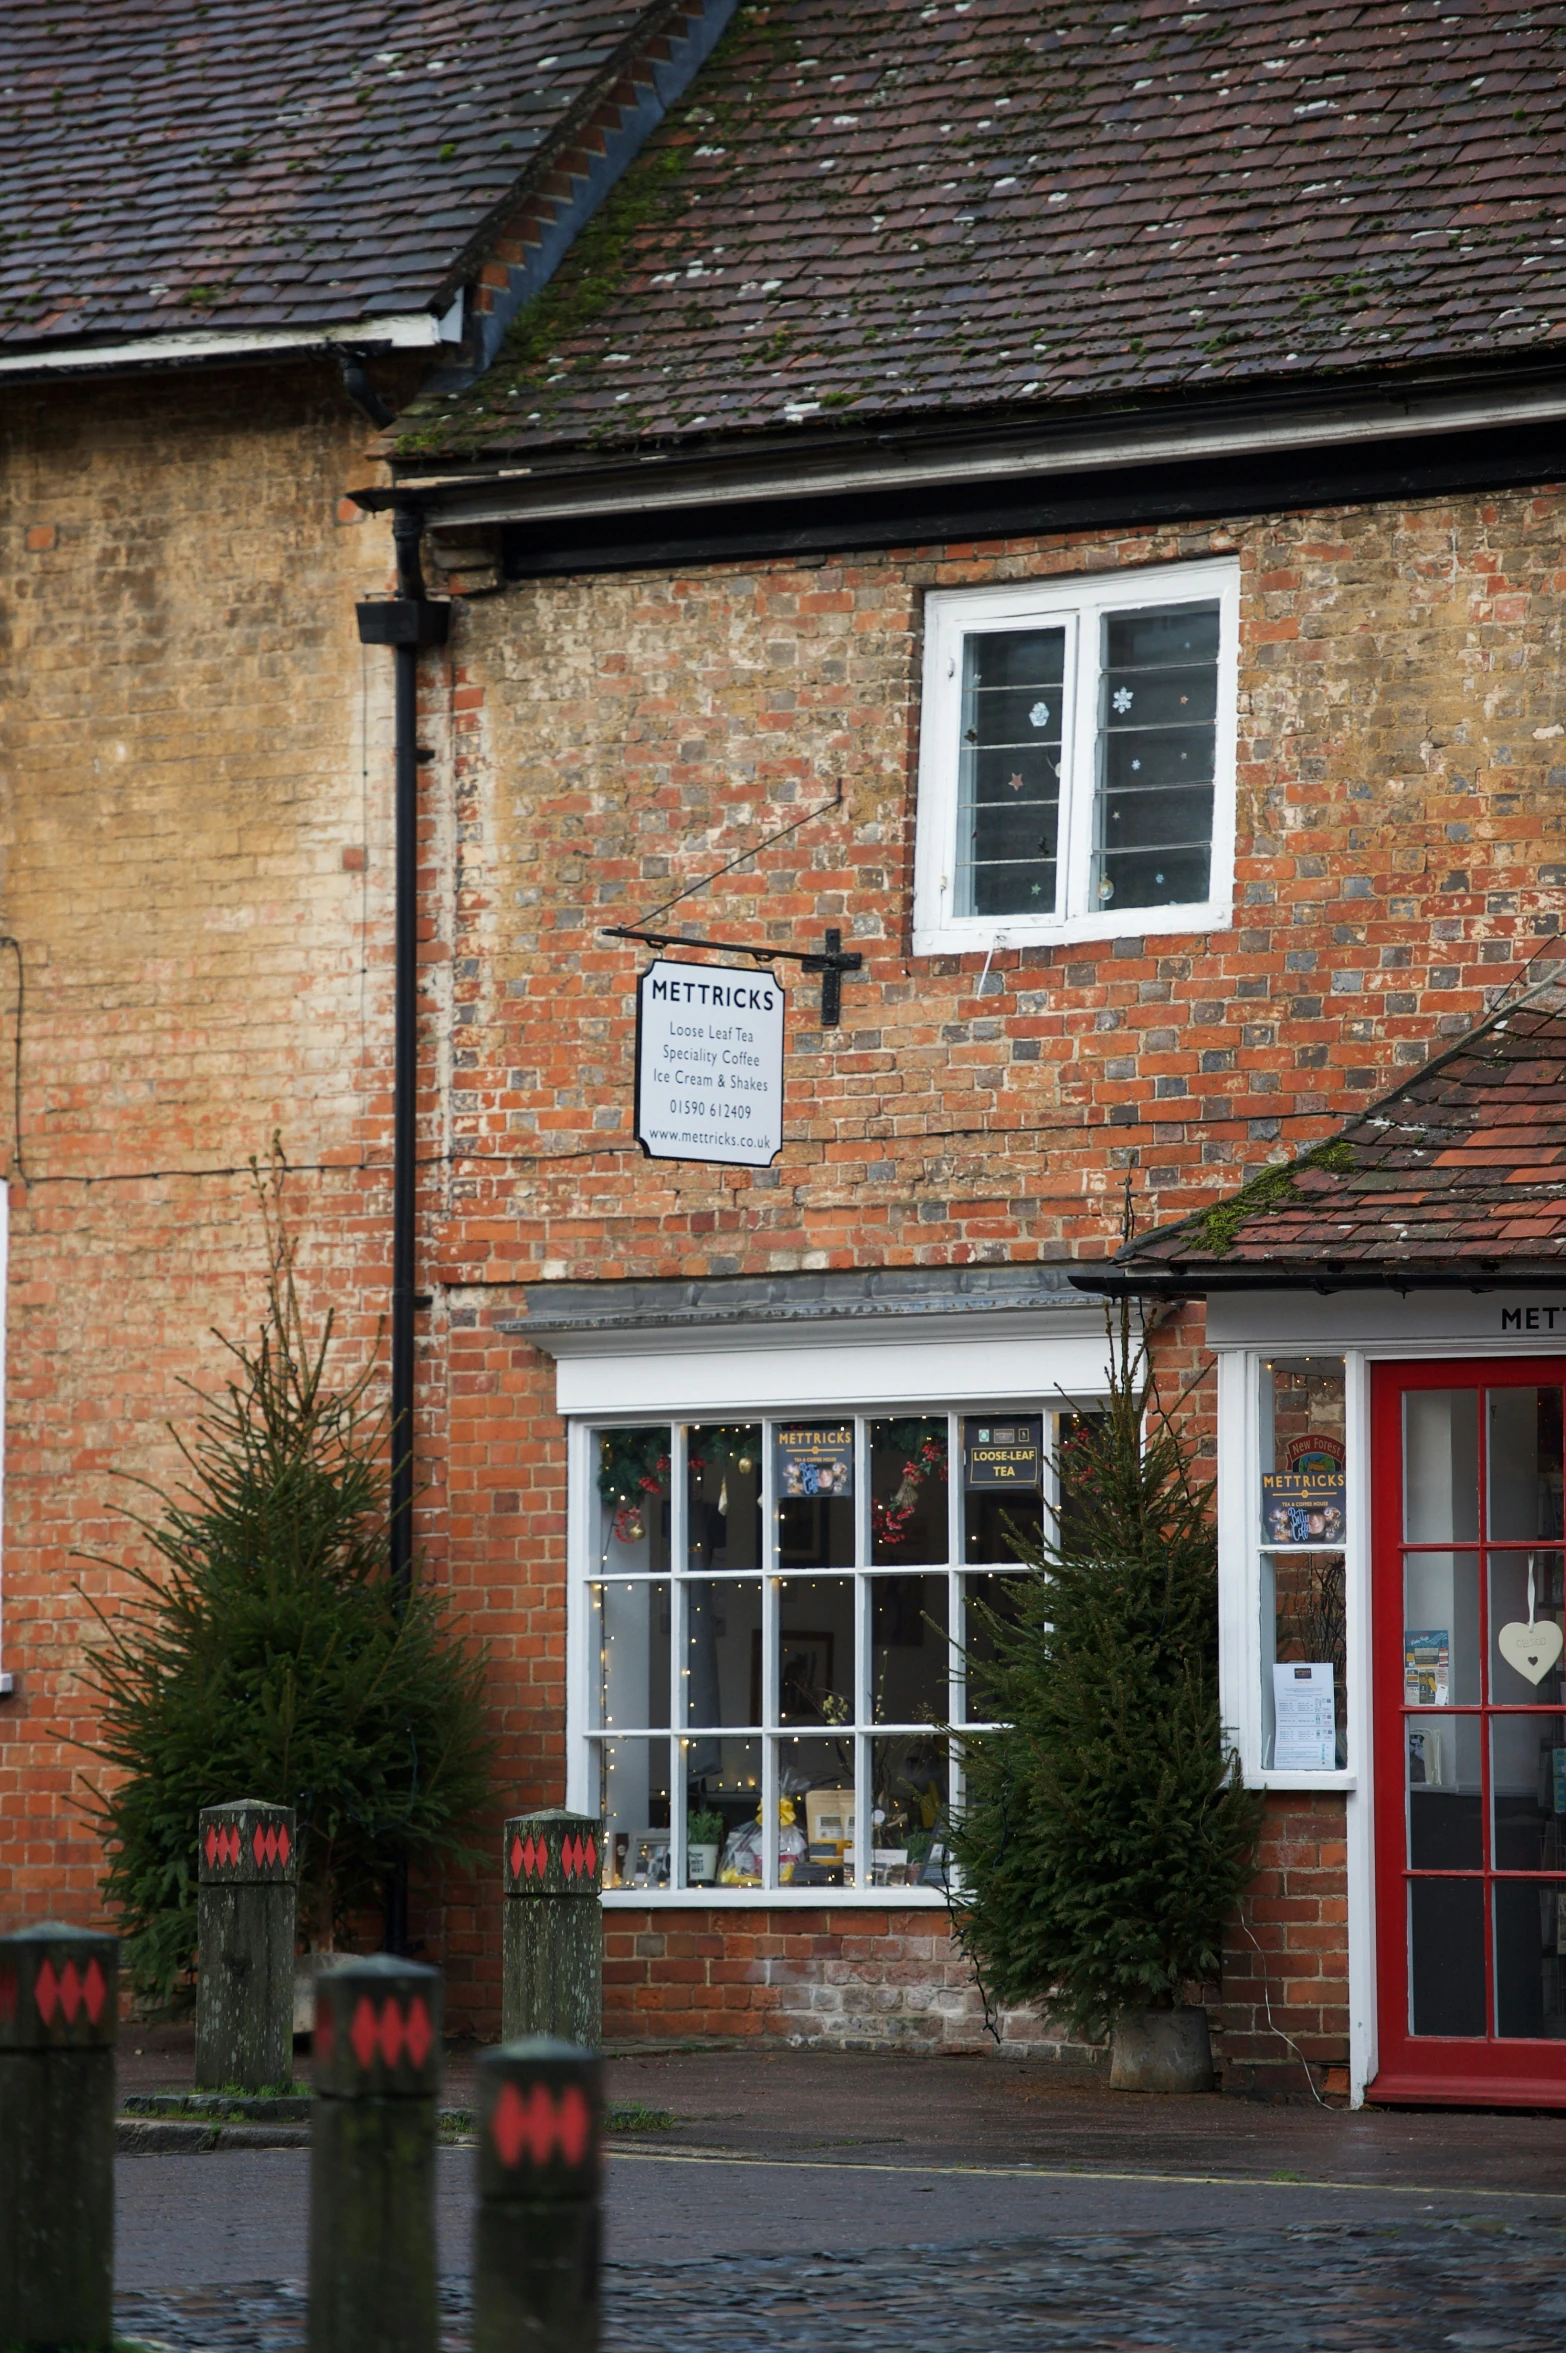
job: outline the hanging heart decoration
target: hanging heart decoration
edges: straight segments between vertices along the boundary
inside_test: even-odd
[[[1498,1629],[1497,1642],[1501,1655],[1514,1670],[1536,1687],[1560,1660],[1566,1641],[1560,1624],[1551,1620],[1529,1623],[1511,1622]]]

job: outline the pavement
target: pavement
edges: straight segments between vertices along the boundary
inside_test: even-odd
[[[1343,2111],[1204,2098],[1142,2098],[1057,2081],[1045,2063],[989,2055],[953,2057],[674,2048],[610,2057],[609,2099],[630,2127],[612,2136],[606,2193],[605,2345],[614,2353],[768,2353],[1036,2348],[1391,2349],[1560,2347],[1566,2317],[1566,2117],[1546,2113]],[[302,2342],[308,2151],[284,2148],[119,2158],[117,2276],[124,2334],[187,2351],[292,2353]],[[459,2146],[439,2154],[438,2220],[448,2346],[464,2346],[473,2153]],[[191,2078],[180,2051],[146,2044],[123,2054],[122,2090],[178,2089]],[[451,2052],[445,2099],[469,2103],[473,2052]]]

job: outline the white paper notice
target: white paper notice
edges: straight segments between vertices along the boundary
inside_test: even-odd
[[[1274,1663],[1273,1674],[1276,1725],[1273,1768],[1280,1771],[1320,1771],[1336,1769],[1336,1750],[1333,1663]]]
[[[782,1143],[784,991],[770,975],[658,960],[641,976],[638,986],[636,1134],[649,1157],[735,1165],[768,1166]]]

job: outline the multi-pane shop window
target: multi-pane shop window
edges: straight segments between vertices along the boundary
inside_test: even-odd
[[[1151,928],[1204,928],[1227,919],[1231,897],[1234,771],[1236,573],[1221,561],[1010,589],[938,593],[928,602],[914,941],[916,952]]]
[[[653,1891],[698,1888],[945,1888],[954,1769],[947,1729],[983,1721],[978,1691],[969,1705],[964,1652],[986,1650],[977,1600],[1006,1609],[1008,1584],[1022,1572],[1013,1539],[1026,1543],[1060,1507],[1053,1466],[1066,1416],[1023,1408],[1007,1413],[919,1412],[599,1427],[591,1430],[592,1526],[582,1603],[588,1613],[586,1728],[593,1798],[608,1817],[609,1885]]]

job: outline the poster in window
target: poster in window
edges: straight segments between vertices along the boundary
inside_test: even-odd
[[[1330,1771],[1336,1766],[1335,1702],[1335,1674],[1332,1662],[1280,1662],[1273,1666],[1275,1717],[1274,1769],[1281,1771]]]
[[[1404,1629],[1404,1652],[1405,1705],[1413,1707],[1446,1707],[1449,1703],[1450,1677],[1450,1642],[1448,1629]]]
[[[851,1498],[853,1494],[854,1434],[852,1423],[827,1426],[783,1426],[776,1432],[776,1473],[778,1498]]]
[[[1345,1446],[1341,1435],[1315,1432],[1288,1439],[1285,1451],[1285,1469],[1262,1476],[1262,1518],[1264,1538],[1271,1544],[1341,1545],[1345,1534]]]
[[[968,1491],[999,1490],[1038,1493],[1042,1482],[1042,1416],[987,1420],[965,1420],[963,1427],[965,1485]]]

